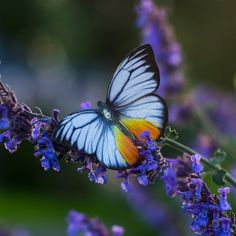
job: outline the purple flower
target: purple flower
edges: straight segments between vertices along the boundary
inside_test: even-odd
[[[173,168],[174,162],[170,162],[170,166],[164,170],[164,175],[163,173],[162,179],[165,185],[165,188],[167,195],[171,197],[175,195],[178,189],[177,186],[177,180],[176,173]]]
[[[143,152],[141,152],[142,154],[148,158],[151,154],[151,152],[156,151],[158,148],[156,143],[151,137],[150,131],[148,130],[146,130],[140,134],[140,138],[144,140],[145,140],[145,141],[147,145],[147,150],[143,150]],[[144,152],[147,151],[146,153]]]
[[[116,225],[112,227],[112,233],[109,232],[109,231],[103,224],[99,219],[92,219],[83,214],[78,212],[74,210],[73,210],[69,212],[67,219],[68,226],[67,229],[67,234],[70,236],[84,235],[85,236],[89,235],[90,236],[122,236],[125,230],[121,227]]]
[[[81,103],[80,107],[82,107],[80,108],[84,110],[92,108],[92,106],[91,102],[88,101],[86,102]]]
[[[201,163],[201,156],[198,154],[193,155],[191,156],[192,166],[193,171],[198,174],[202,172],[204,168],[202,164]]]
[[[0,81],[0,129],[4,129],[4,132],[0,134],[0,141],[4,143],[6,149],[11,153],[17,150],[18,145],[24,140],[31,140],[31,131],[32,125],[31,120],[33,117],[31,109],[26,105],[18,102],[15,95],[13,91],[5,87]]]
[[[129,176],[134,175],[135,175],[139,184],[146,186],[149,184],[155,183],[156,178],[162,171],[166,166],[167,164],[163,156],[161,155],[160,150],[157,146],[156,142],[150,137],[150,133],[148,130],[143,132],[140,136],[140,137],[145,142],[137,144],[141,147],[142,146],[140,150],[140,159],[138,163],[134,166],[127,170],[117,172],[117,178],[121,178],[124,179],[121,186],[124,191],[128,191],[130,187],[128,182]]]
[[[35,156],[44,156],[40,159],[42,167],[46,170],[52,168],[58,172],[60,168],[57,156],[57,154],[61,154],[64,150],[58,145],[56,145],[52,139],[53,128],[57,125],[59,121],[58,116],[59,110],[54,109],[52,113],[52,117],[46,117],[41,114],[33,113],[30,108],[26,105],[18,102],[16,97],[13,91],[8,88],[5,88],[3,84],[0,81],[0,102],[3,104],[0,104],[0,128],[4,129],[4,132],[0,134],[0,141],[4,143],[5,148],[11,153],[17,150],[18,146],[23,140],[27,140],[31,142],[35,145],[37,145],[35,153]]]
[[[159,93],[164,94],[172,95],[178,93],[182,89],[183,85],[185,79],[182,70],[182,54],[180,44],[176,40],[172,29],[167,19],[167,15],[166,11],[162,8],[157,7],[152,0],[140,0],[138,5],[136,9],[137,17],[137,27],[141,29],[142,43],[146,43],[151,44],[154,51],[155,57],[160,69],[160,73],[162,80],[162,82],[158,91]]]
[[[34,155],[37,157],[41,156],[42,158],[40,159],[41,165],[44,169],[46,171],[52,168],[56,171],[60,171],[59,158],[63,157],[64,156],[68,158],[69,158],[70,154],[69,152],[68,154],[68,148],[61,145],[61,144],[54,142],[53,137],[52,139],[53,133],[55,128],[59,122],[59,117],[58,119],[59,111],[60,110],[54,109],[53,108],[51,117],[47,117],[39,119],[40,118],[35,117],[31,120],[32,124],[31,138],[32,140],[36,145],[36,147]]]
[[[124,233],[124,228],[120,226],[116,225],[113,225],[111,231],[112,229],[112,236],[122,236]]]
[[[201,206],[200,204],[198,208],[197,211],[198,209],[197,215],[192,224],[191,223],[191,228],[196,232],[200,232],[201,230],[207,226],[209,220],[208,217],[208,205],[201,204]]]
[[[227,210],[231,210],[231,207],[227,200],[227,196],[230,191],[230,188],[228,187],[222,187],[224,188],[220,188],[219,187],[218,192],[220,195],[220,206],[221,210],[225,211]]]
[[[91,169],[91,170],[88,175],[89,176],[89,180],[96,183],[101,184],[106,184],[107,180],[107,178],[105,174],[106,174],[106,168],[101,165],[98,165],[96,169],[94,170]]]
[[[47,132],[43,132],[45,133],[37,140],[37,143],[38,147],[35,152],[35,156],[37,157],[42,155],[43,156],[40,161],[42,166],[46,171],[52,168],[56,171],[60,171],[60,168],[56,152],[53,145],[51,138]]]
[[[40,122],[40,120],[36,117],[34,117],[31,121],[33,125],[32,129],[31,134],[33,140],[37,140],[39,137],[41,133],[41,129],[44,123]]]
[[[146,141],[150,141],[151,140],[150,135],[150,131],[148,130],[143,131],[140,135],[140,138],[146,140]]]
[[[168,17],[166,9],[157,6],[153,0],[140,0],[136,8],[137,20],[137,26],[141,31],[141,40],[143,44],[150,44],[153,49],[156,61],[160,71],[161,83],[157,93],[167,98],[170,100],[169,111],[169,122],[176,125],[185,125],[187,121],[189,121],[192,116],[193,108],[192,103],[190,98],[185,96],[177,97],[177,95],[182,95],[185,79],[183,67],[183,59],[181,45],[177,42],[172,28],[168,21]]]
[[[128,179],[126,179],[122,181],[120,185],[121,185],[121,189],[125,192],[129,192],[131,188],[129,184]]]
[[[80,152],[76,151],[71,154],[76,157],[72,160],[80,163],[80,167],[76,169],[78,170],[77,171],[82,173],[83,171],[87,171],[88,173],[88,177],[90,181],[99,184],[105,184],[107,183],[107,179],[106,175],[107,169],[99,163],[98,162],[95,155],[88,155],[82,152]]]
[[[203,186],[203,182],[202,179],[198,178],[191,178],[190,183],[191,186],[192,184],[191,188],[193,185],[194,198],[195,202],[199,202],[201,199],[201,194]]]
[[[220,209],[218,206],[214,205],[209,205],[209,210],[211,211],[213,218],[212,223],[213,221],[213,228],[216,229],[219,227],[219,223]]]
[[[149,183],[148,177],[145,175],[141,175],[137,177],[137,179],[140,185],[147,186]]]
[[[167,190],[173,190],[169,193],[174,193],[182,199],[182,207],[184,211],[192,216],[193,220],[191,226],[192,230],[199,234],[204,235],[223,235],[222,227],[227,230],[229,229],[233,232],[235,232],[235,228],[234,221],[231,214],[228,215],[225,211],[231,209],[227,201],[227,193],[229,193],[229,188],[227,187],[219,189],[220,196],[219,198],[215,195],[210,192],[207,186],[203,181],[200,174],[195,169],[199,170],[198,164],[199,158],[195,156],[182,155],[184,156],[178,158],[172,165],[165,170],[162,178],[165,184]],[[226,222],[230,221],[229,225],[225,224],[225,225],[220,224],[220,218],[227,218]],[[167,194],[171,196],[171,194]]]
[[[220,225],[220,230],[218,234],[220,236],[230,236],[231,234],[231,228],[230,230],[231,223],[230,225],[231,221],[229,218],[223,217],[219,219]]]
[[[8,107],[6,105],[2,104],[0,106],[0,129],[7,129],[9,126],[8,111]]]

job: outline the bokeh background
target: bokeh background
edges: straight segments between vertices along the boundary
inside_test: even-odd
[[[137,1],[123,0],[82,1],[78,0],[22,0],[20,1],[2,1],[0,9],[0,69],[2,81],[10,86],[16,93],[19,100],[33,107],[39,106],[45,114],[50,114],[51,109],[60,108],[62,117],[71,112],[79,109],[81,102],[90,101],[95,107],[97,100],[104,100],[107,86],[117,65],[128,52],[140,44],[140,32],[135,25],[136,17],[134,9]],[[25,142],[15,154],[11,155],[1,146],[0,171],[0,225],[7,228],[20,229],[26,229],[32,235],[66,235],[66,227],[65,218],[69,209],[75,209],[91,216],[101,218],[108,227],[114,224],[122,225],[126,231],[126,235],[162,235],[162,229],[163,225],[146,220],[142,213],[146,204],[134,207],[127,196],[120,189],[119,183],[112,172],[107,185],[103,186],[92,184],[87,178],[86,173],[80,174],[76,172],[76,165],[61,162],[62,168],[59,173],[43,171],[38,160],[33,157],[33,147]],[[169,19],[174,29],[177,39],[181,43],[184,55],[186,82],[192,87],[204,84],[211,88],[215,88],[235,98],[236,76],[236,2],[232,0],[207,0],[203,1],[165,0],[155,2],[169,9]],[[158,181],[156,185],[146,189],[158,203],[161,211],[168,212],[171,222],[176,225],[180,235],[191,235],[186,226],[188,220],[181,210],[177,199],[171,200],[165,196],[163,185]],[[194,132],[187,132],[183,126],[184,140],[192,140]],[[235,162],[233,155],[229,163]]]

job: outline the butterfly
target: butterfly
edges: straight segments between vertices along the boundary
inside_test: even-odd
[[[123,169],[128,168],[136,164],[139,159],[139,152],[137,147],[134,143],[136,139],[140,140],[140,134],[149,129],[151,138],[155,140],[161,136],[167,122],[167,106],[164,100],[155,93],[159,85],[160,78],[159,71],[154,58],[152,47],[148,43],[131,51],[120,64],[115,72],[111,81],[108,87],[105,103],[98,101],[98,109],[88,109],[73,113],[65,117],[58,125],[54,135],[55,140],[60,143],[75,147],[78,151],[82,151],[88,154],[95,154],[99,162],[104,166],[111,169]]]

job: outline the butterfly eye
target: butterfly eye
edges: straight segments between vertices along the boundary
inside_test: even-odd
[[[108,109],[104,109],[103,112],[106,119],[110,120],[112,116],[111,117],[111,113]]]

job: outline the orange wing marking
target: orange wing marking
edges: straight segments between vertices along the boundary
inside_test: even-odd
[[[135,164],[138,160],[139,156],[139,153],[137,148],[129,138],[129,137],[124,134],[118,127],[114,127],[114,131],[115,135],[116,145],[120,153],[128,164],[131,165]]]
[[[143,119],[133,119],[123,118],[121,121],[130,132],[138,139],[140,139],[140,137],[141,133],[145,131],[145,130],[149,130],[150,132],[151,138],[155,140],[160,137],[161,132],[159,129],[149,122]]]

